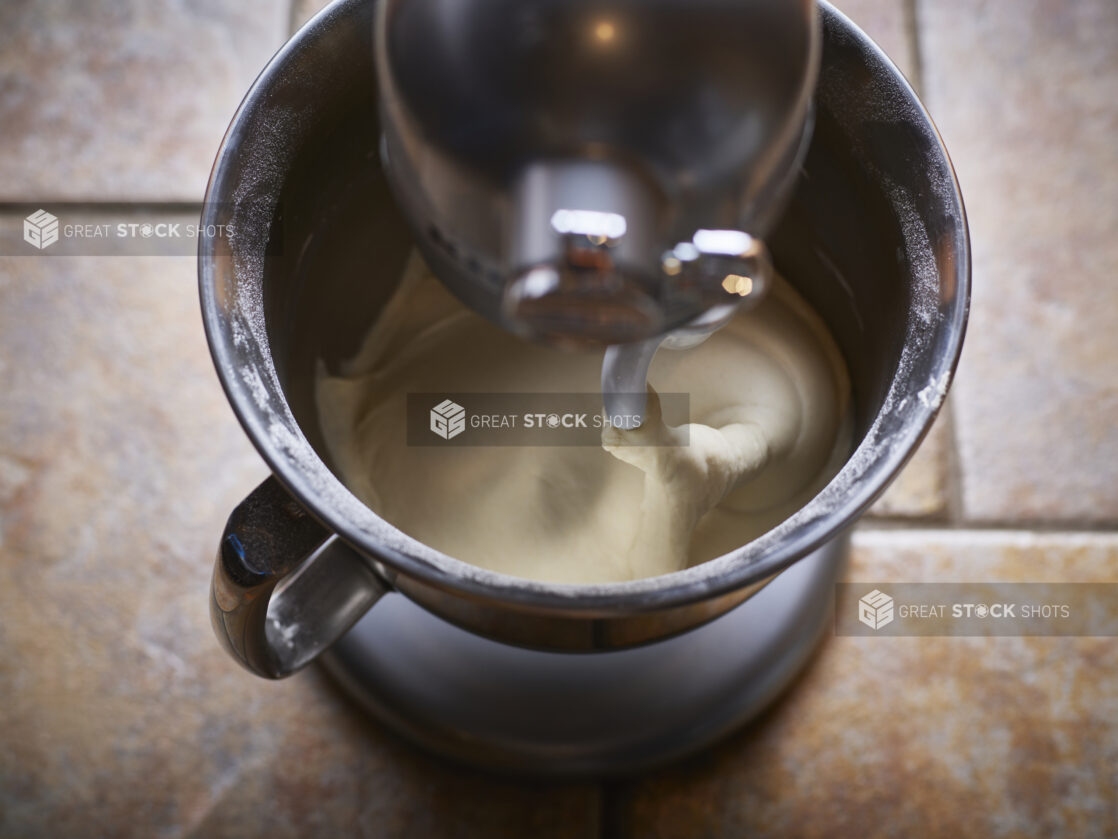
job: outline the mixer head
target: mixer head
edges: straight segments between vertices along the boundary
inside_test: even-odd
[[[818,71],[820,38],[815,0],[380,0],[376,23],[377,68],[384,133],[382,154],[390,182],[432,269],[465,303],[503,326],[526,336],[563,344],[616,344],[654,337],[763,290],[770,269],[763,241],[793,185],[811,130],[811,97]]]

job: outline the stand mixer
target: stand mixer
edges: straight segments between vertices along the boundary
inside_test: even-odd
[[[233,509],[219,541],[210,596],[216,638],[233,659],[258,676],[281,679],[316,659],[370,716],[430,751],[491,769],[576,776],[640,771],[707,746],[753,717],[791,683],[827,631],[848,530],[895,476],[931,425],[960,354],[970,295],[966,215],[946,150],[910,85],[869,38],[824,0],[679,0],[335,0],[282,47],[250,89],[223,139],[207,191],[201,227],[234,233],[199,237],[199,282],[203,321],[218,377],[238,418],[272,473]],[[770,250],[786,281],[824,321],[846,362],[852,386],[854,452],[828,485],[778,526],[718,557],[669,574],[615,583],[564,585],[499,574],[433,548],[399,529],[357,498],[332,469],[315,400],[315,371],[345,366],[397,290],[418,246],[436,275],[472,308],[518,334],[571,347],[606,347],[603,380],[608,411],[640,418],[648,360],[658,348],[693,344],[765,291]]]
[[[757,305],[767,289],[772,269],[764,239],[788,198],[811,134],[811,98],[819,68],[820,36],[815,0],[387,0],[377,8],[374,38],[383,132],[381,155],[385,172],[431,270],[464,302],[494,322],[525,337],[573,347],[608,345],[601,375],[606,414],[622,428],[641,424],[648,368],[656,349],[693,347],[745,306]]]

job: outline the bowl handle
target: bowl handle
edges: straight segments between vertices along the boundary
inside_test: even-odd
[[[234,509],[227,522],[216,559],[211,588],[211,620],[221,645],[249,671],[276,680],[296,672],[341,637],[389,588],[364,557],[316,521],[281,485],[274,476],[270,476]]]

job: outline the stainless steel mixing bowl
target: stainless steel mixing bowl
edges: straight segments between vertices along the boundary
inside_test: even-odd
[[[325,456],[313,398],[313,372],[320,359],[331,365],[354,354],[370,321],[392,292],[413,243],[380,168],[372,38],[373,2],[340,0],[318,16],[280,51],[254,84],[229,128],[211,176],[203,221],[234,228],[232,237],[203,239],[199,253],[200,288],[206,333],[219,376],[235,412],[274,474],[234,512],[222,540],[214,576],[213,617],[219,636],[235,657],[258,674],[279,677],[306,663],[337,638],[387,591],[396,591],[455,625],[512,644],[550,650],[607,650],[656,641],[707,622],[742,602],[765,581],[845,532],[885,488],[919,444],[940,407],[961,349],[969,300],[968,234],[963,204],[946,151],[928,115],[903,77],[871,41],[831,6],[822,5],[824,40],[814,136],[790,204],[770,243],[777,266],[826,320],[851,370],[856,408],[855,449],[843,468],[820,494],[773,531],[717,559],[670,575],[609,585],[551,585],[491,573],[434,550],[402,533],[355,498],[338,479]]]

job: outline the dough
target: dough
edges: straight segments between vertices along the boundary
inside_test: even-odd
[[[851,448],[849,383],[842,357],[821,320],[782,279],[756,308],[740,315],[698,347],[684,351],[660,350],[650,368],[649,414],[643,426],[635,431],[605,430],[601,446],[534,446],[528,447],[408,446],[406,442],[406,394],[449,392],[596,392],[600,381],[601,353],[568,353],[524,342],[463,307],[414,257],[396,294],[373,324],[357,357],[333,374],[320,365],[316,381],[317,406],[330,460],[344,483],[377,513],[410,536],[461,560],[510,575],[551,582],[602,583],[666,574],[729,552],[769,530],[812,498],[840,468]],[[656,392],[689,392],[692,423],[675,429],[662,421]]]

